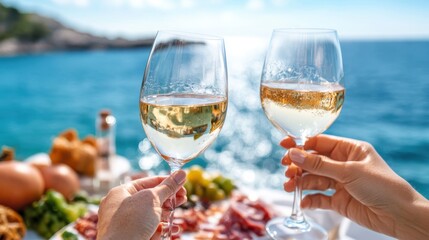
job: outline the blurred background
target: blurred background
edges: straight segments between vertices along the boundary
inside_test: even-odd
[[[340,37],[345,72],[346,96],[342,114],[326,133],[363,140],[372,143],[393,169],[412,184],[420,192],[429,197],[429,97],[429,30],[427,26],[429,13],[429,1],[423,0],[398,1],[386,0],[373,1],[247,0],[234,1],[220,0],[195,1],[190,0],[1,0],[0,8],[0,146],[5,145],[15,148],[17,159],[23,160],[37,153],[50,151],[53,138],[66,129],[75,128],[81,137],[95,134],[95,120],[100,109],[109,108],[117,119],[116,134],[117,153],[127,158],[135,170],[149,170],[155,173],[165,173],[167,166],[157,155],[146,138],[140,122],[138,105],[140,85],[152,42],[157,30],[174,30],[218,35],[225,37],[229,76],[229,104],[226,122],[216,142],[197,159],[191,163],[220,171],[242,184],[257,188],[282,188],[284,168],[278,163],[285,152],[278,144],[282,136],[268,121],[262,111],[259,99],[259,83],[265,51],[272,29],[288,27],[316,27],[337,29]]]

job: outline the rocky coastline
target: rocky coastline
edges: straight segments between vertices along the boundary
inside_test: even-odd
[[[0,36],[4,36],[0,40],[0,56],[12,55],[53,51],[86,50],[126,48],[135,48],[151,46],[155,38],[149,38],[134,40],[130,40],[122,38],[111,39],[77,31],[64,25],[58,21],[50,18],[30,13],[20,13],[17,9],[0,6],[6,13],[2,20],[0,13]],[[25,30],[32,34],[14,34],[17,27],[22,21],[25,16],[25,24],[29,25]],[[34,35],[34,28],[42,29]]]

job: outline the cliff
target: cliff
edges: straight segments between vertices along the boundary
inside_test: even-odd
[[[6,7],[0,3],[0,55],[10,55],[26,53],[34,53],[47,51],[70,50],[100,49],[119,48],[132,48],[148,46],[152,44],[154,39],[150,38],[137,40],[129,40],[122,38],[111,39],[104,37],[91,35],[91,34],[80,32],[68,27],[53,19],[35,14],[29,13],[23,13],[12,7]]]

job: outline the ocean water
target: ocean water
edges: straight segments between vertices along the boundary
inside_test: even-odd
[[[75,128],[81,137],[95,133],[95,121],[98,110],[109,107],[117,119],[117,152],[128,158],[135,169],[149,169],[157,173],[166,172],[167,166],[155,153],[146,138],[140,123],[138,104],[141,81],[150,49],[143,49],[98,51],[58,52],[0,58],[0,145],[15,147],[17,158],[22,160],[36,153],[49,152],[54,136],[69,128]],[[346,88],[345,104],[340,116],[326,133],[368,141],[373,144],[380,154],[396,172],[407,180],[425,196],[429,197],[429,97],[429,41],[393,41],[389,42],[375,41],[342,41]],[[197,159],[190,163],[218,170],[242,183],[254,187],[281,187],[284,169],[278,164],[285,151],[278,144],[282,136],[268,121],[262,111],[259,99],[259,81],[267,40],[237,38],[226,41],[229,76],[229,102],[228,113],[224,128],[215,143]]]

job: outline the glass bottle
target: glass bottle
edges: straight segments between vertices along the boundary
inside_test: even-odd
[[[111,170],[112,172],[112,163],[115,157],[116,152],[115,137],[116,118],[112,114],[109,109],[104,109],[99,112],[96,122],[96,130],[97,143],[99,150],[99,158],[97,172],[98,187],[100,192],[108,191],[113,180]]]

